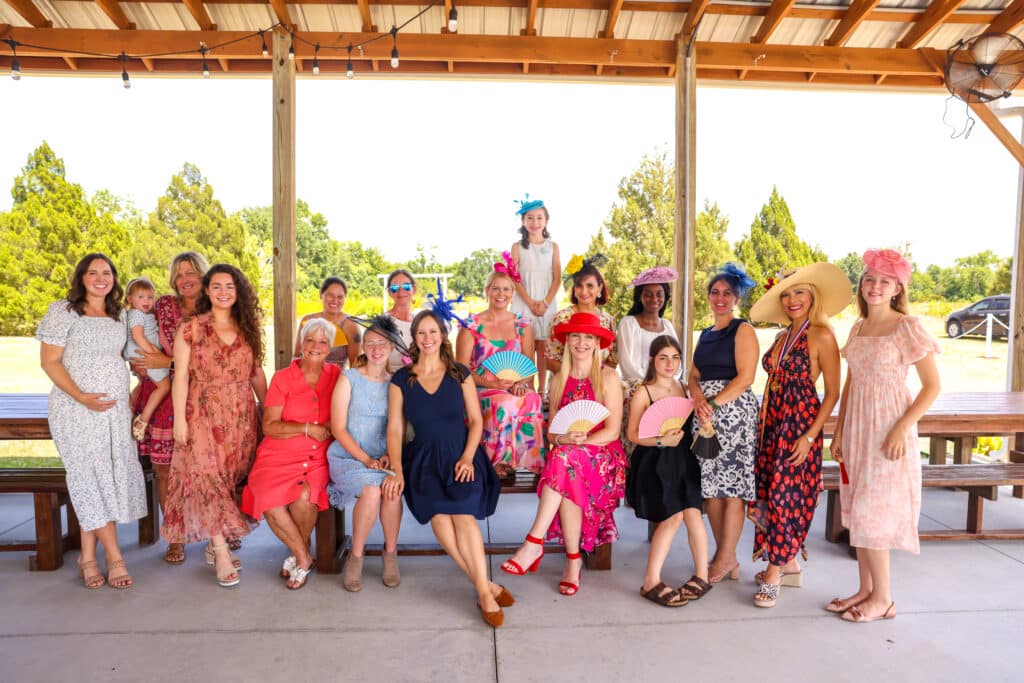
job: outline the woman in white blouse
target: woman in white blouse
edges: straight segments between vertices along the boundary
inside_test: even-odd
[[[635,384],[645,377],[649,360],[649,347],[654,338],[664,334],[678,338],[671,322],[662,318],[669,300],[669,284],[677,279],[677,272],[668,266],[657,266],[643,272],[632,281],[633,293],[633,306],[619,324],[617,338],[619,353],[619,366],[622,378],[627,385]]]

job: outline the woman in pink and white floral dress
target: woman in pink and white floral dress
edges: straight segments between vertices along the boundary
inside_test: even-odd
[[[921,501],[921,464],[917,446],[917,423],[939,393],[940,383],[934,355],[941,350],[916,317],[907,314],[907,288],[912,270],[909,262],[895,250],[868,250],[864,255],[864,268],[857,295],[861,318],[855,324],[843,352],[849,365],[830,453],[843,467],[844,475],[840,490],[843,525],[850,530],[850,545],[857,549],[860,586],[852,596],[833,599],[824,609],[841,614],[844,621],[861,622],[895,618],[896,612],[890,585],[889,550],[896,549],[919,553],[918,524]],[[915,367],[923,386],[914,398],[905,385],[909,367]]]
[[[486,281],[485,292],[489,305],[487,310],[469,317],[468,326],[460,330],[457,340],[456,355],[457,361],[469,367],[478,390],[484,423],[481,441],[500,478],[508,476],[517,468],[526,468],[538,474],[544,463],[543,415],[540,395],[533,390],[533,377],[517,381],[500,379],[482,367],[482,363],[493,354],[503,351],[516,351],[532,358],[534,347],[533,331],[527,318],[507,311],[514,292],[514,268],[511,275],[505,264],[496,264],[496,268]]]

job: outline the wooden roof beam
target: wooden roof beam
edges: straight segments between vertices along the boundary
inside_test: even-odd
[[[5,0],[15,11],[31,25],[36,28],[51,28],[53,24],[40,11],[31,0]]]
[[[915,48],[934,30],[939,26],[962,5],[965,0],[933,0],[928,8],[910,28],[898,44],[899,48]]]
[[[296,26],[291,17],[286,4],[285,0],[269,0],[271,6],[279,22],[290,31],[294,31]]]
[[[1024,1],[1020,0],[1015,0],[1011,4],[1007,6],[999,16],[986,28],[985,32],[990,32],[1003,33],[1012,31],[1024,21]]]
[[[825,41],[826,46],[843,46],[871,11],[879,4],[880,0],[852,0],[848,9],[830,36]]]
[[[599,36],[605,38],[614,38],[614,31],[621,12],[624,0],[610,0],[607,12],[606,24],[604,29]]]
[[[372,17],[369,6],[369,0],[357,0],[359,10],[362,21],[362,32],[377,32],[377,27],[372,22]]]
[[[680,33],[686,40],[692,34],[708,7],[709,0],[693,0],[689,6],[685,20]]]
[[[217,26],[213,22],[202,0],[182,0],[182,1],[199,26],[202,31],[217,31]]]
[[[982,121],[1018,162],[1024,168],[1024,149],[1017,135],[1006,128],[995,113],[986,104],[970,103],[970,108]]]
[[[751,38],[751,42],[757,44],[764,44],[792,10],[796,0],[772,0],[772,3],[760,25],[757,33]]]
[[[537,32],[535,27],[537,10],[538,8],[538,0],[528,0],[526,23],[525,27],[521,31],[521,35],[528,36],[536,36]]]
[[[95,0],[96,3],[119,29],[128,30],[133,30],[137,27],[134,23],[129,21],[118,1],[119,0]]]

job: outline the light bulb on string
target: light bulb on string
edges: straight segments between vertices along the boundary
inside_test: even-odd
[[[453,0],[449,13],[448,18],[448,30],[451,34],[457,32],[458,26],[458,13]]]
[[[294,35],[294,32],[291,35],[291,42],[289,46],[288,56],[289,60],[294,60],[295,58]]]
[[[127,56],[123,51],[120,56],[122,63],[122,72],[121,76],[124,89],[130,89],[131,85],[129,77],[127,70]]]
[[[202,58],[202,75],[204,79],[210,79],[210,74],[209,67],[206,58],[206,54],[208,50],[204,45],[200,50]]]
[[[261,41],[261,52],[263,57],[265,58],[269,56],[269,53],[267,45],[265,41],[264,35],[264,31],[260,29],[259,34]]]
[[[18,59],[16,51],[17,43],[14,39],[6,39],[7,44],[10,46],[12,53],[11,69],[10,73],[12,80],[17,81],[21,79],[21,71],[20,62]]]
[[[352,60],[351,55],[353,47],[351,43],[347,47],[348,53],[348,57],[346,75],[347,79],[352,79],[354,76],[354,72]]]
[[[318,58],[318,53],[321,46],[317,43],[314,49],[314,54],[312,70],[313,75],[320,75],[320,68]]]
[[[393,48],[391,52],[391,57],[390,64],[393,69],[397,69],[399,66],[399,54],[397,46],[397,35],[398,31],[397,26],[393,25],[390,31],[393,41]]]

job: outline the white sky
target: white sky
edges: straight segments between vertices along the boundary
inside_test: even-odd
[[[526,193],[545,200],[552,214],[550,230],[564,251],[583,251],[617,198],[616,187],[646,153],[674,149],[672,85],[369,79],[303,79],[298,82],[297,195],[326,216],[334,238],[378,246],[392,261],[413,257],[416,244],[435,245],[441,262],[451,262],[480,247],[507,248],[517,237],[513,201]],[[838,259],[849,251],[909,241],[917,263],[950,265],[955,257],[987,249],[1008,257],[1013,246],[1018,180],[1017,164],[980,121],[968,140],[951,140],[942,121],[945,95],[703,87],[698,89],[698,199],[716,200],[730,219],[730,240],[739,239],[776,184],[791,207],[800,236]],[[45,139],[66,162],[69,178],[89,190],[108,189],[148,212],[185,160],[197,164],[228,211],[271,203],[271,80],[133,78],[131,91],[122,89],[118,73],[105,78],[55,78],[26,74],[20,82],[0,77],[0,210],[10,207],[9,189],[32,149]],[[951,118],[963,119],[962,103],[950,104]]]

